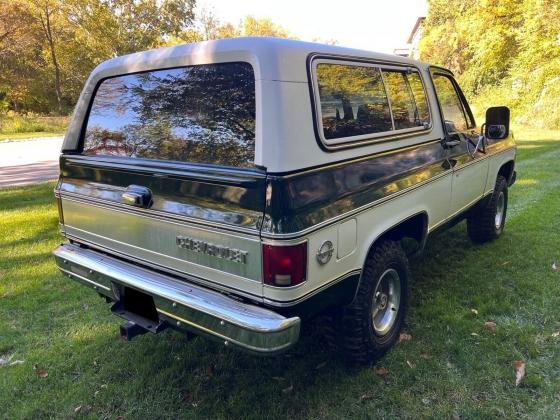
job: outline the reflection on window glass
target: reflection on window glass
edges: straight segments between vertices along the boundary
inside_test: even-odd
[[[433,74],[433,81],[443,114],[446,126],[448,132],[458,132],[466,130],[468,127],[467,121],[459,98],[451,80],[451,79],[446,76],[438,74]]]
[[[417,73],[414,72],[407,75],[407,79],[412,92],[413,97],[417,110],[419,120],[423,123],[429,124],[431,120],[430,119],[430,114],[425,90],[420,77],[421,76]]]
[[[247,63],[227,63],[195,66],[139,73],[110,78],[103,81],[98,88],[92,105],[85,134],[83,153],[91,155],[113,155],[153,159],[159,159],[240,167],[254,167],[255,131],[255,85],[252,67]]]
[[[317,74],[323,129],[325,140],[422,127],[427,127],[430,123],[430,114],[424,89],[419,74],[413,71],[387,70],[369,66],[328,64],[320,63],[317,67]]]
[[[317,69],[317,78],[319,86],[319,91],[324,138],[329,139],[341,138],[388,131],[392,130],[392,124],[388,101],[379,69],[372,67],[331,64],[318,64]]]
[[[424,126],[424,123],[429,124],[429,114],[422,84],[417,73],[408,73],[401,71],[383,70],[386,85],[391,103],[391,109],[393,114],[395,129],[397,130]],[[415,92],[411,87],[414,82]]]

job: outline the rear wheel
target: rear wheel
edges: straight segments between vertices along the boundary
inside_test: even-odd
[[[471,211],[467,219],[467,231],[470,238],[473,242],[482,243],[497,239],[502,233],[504,229],[507,210],[508,194],[508,189],[507,180],[500,174],[497,178],[493,194],[487,202],[483,206],[477,207]]]
[[[385,241],[375,247],[370,253],[365,263],[359,287],[354,301],[348,306],[334,312],[330,314],[332,333],[331,338],[343,352],[347,360],[353,364],[363,364],[377,360],[387,352],[397,339],[405,317],[408,303],[408,287],[410,272],[407,258],[399,242]]]

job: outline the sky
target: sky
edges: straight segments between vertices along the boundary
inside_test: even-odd
[[[404,48],[409,35],[418,17],[426,15],[427,5],[425,0],[297,0],[197,0],[197,9],[204,8],[212,12],[222,23],[230,22],[236,25],[245,15],[252,15],[258,18],[269,18],[289,31],[293,35],[304,41],[311,41],[318,38],[323,41],[336,40],[338,45],[375,51],[392,53],[394,48]]]

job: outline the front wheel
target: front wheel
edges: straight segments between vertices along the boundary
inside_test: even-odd
[[[498,175],[494,190],[490,199],[486,202],[484,206],[477,207],[471,211],[467,219],[467,231],[470,238],[473,242],[482,243],[497,239],[502,233],[504,229],[507,210],[508,194],[508,184],[505,177]]]
[[[398,338],[405,316],[408,304],[408,287],[410,275],[408,260],[400,244],[393,241],[385,241],[375,247],[370,253],[365,263],[359,287],[355,299],[348,307],[342,308],[335,327],[338,331],[338,344],[342,349],[348,361],[353,364],[365,364],[379,359],[391,348]]]

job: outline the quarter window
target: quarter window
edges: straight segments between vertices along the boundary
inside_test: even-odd
[[[84,138],[83,153],[87,155],[107,155],[242,167],[254,167],[255,139],[255,81],[252,66],[247,63],[225,63],[185,67],[145,72],[108,78],[101,82],[97,89],[90,111]]]
[[[391,102],[391,106],[394,122],[395,130],[419,127],[429,123],[429,113],[427,109],[426,99],[418,73],[409,73],[402,71],[389,71],[383,70],[383,74]],[[414,83],[415,91],[411,90]]]

